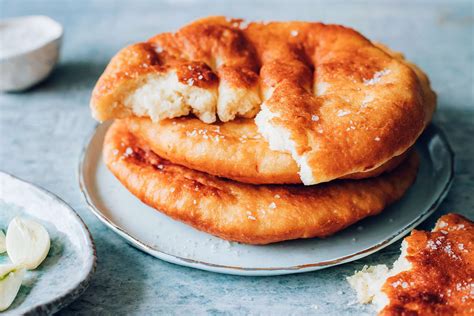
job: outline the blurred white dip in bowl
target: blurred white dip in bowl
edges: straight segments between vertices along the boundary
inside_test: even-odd
[[[44,16],[25,16],[0,21],[0,91],[18,91],[26,89],[34,85],[47,77],[51,72],[58,60],[61,41],[63,33],[63,28],[59,23],[48,17]]]

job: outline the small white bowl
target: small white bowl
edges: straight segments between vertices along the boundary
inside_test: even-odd
[[[46,78],[51,72],[58,60],[61,41],[63,34],[63,28],[59,23],[46,16],[24,16],[0,21],[0,91],[20,91],[31,87]]]

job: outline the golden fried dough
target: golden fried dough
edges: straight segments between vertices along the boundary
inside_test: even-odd
[[[142,142],[147,144],[154,153],[167,160],[186,167],[218,176],[242,182],[254,184],[301,184],[297,166],[290,154],[284,152],[271,150],[266,142],[258,132],[253,119],[239,119],[224,123],[207,124],[195,118],[187,117],[153,122],[147,118],[133,118],[125,119],[129,131]],[[390,160],[381,166],[372,170],[348,175],[342,178],[359,179],[377,176],[398,166],[407,155],[406,153]]]
[[[405,258],[409,262],[410,268],[387,279],[381,290],[388,296],[388,304],[380,311],[380,316],[405,315],[474,315],[474,223],[459,215],[453,214],[441,216],[432,232],[414,230],[405,240],[408,244]]]
[[[410,236],[405,238],[402,244],[402,252],[390,271],[386,265],[367,266],[347,279],[356,291],[360,303],[367,303],[372,302],[380,312],[379,315],[389,316],[394,315],[474,315],[474,224],[466,218],[456,214],[447,214],[440,218],[432,232],[413,230]]]
[[[401,55],[386,51],[353,30],[342,26],[302,22],[247,23],[222,17],[210,17],[193,22],[174,33],[165,33],[157,35],[146,42],[135,44],[122,50],[113,58],[94,89],[91,101],[92,114],[99,120],[134,116],[149,117],[154,121],[194,114],[205,123],[216,122],[216,114],[222,122],[229,121],[239,117],[254,118],[259,131],[269,143],[271,149],[289,153],[297,164],[302,182],[307,185],[325,182],[352,174],[374,169],[407,151],[415,142],[431,118],[436,98],[425,75],[403,59]]]
[[[152,152],[148,146],[130,133],[124,121],[115,121],[107,132],[103,147],[104,160],[109,169],[127,189],[145,203],[171,217],[188,224],[195,228],[228,240],[252,244],[263,244],[299,238],[326,237],[366,217],[380,213],[385,207],[400,198],[414,181],[417,172],[418,160],[414,153],[401,165],[393,171],[374,178],[359,180],[341,180],[315,186],[307,187],[300,185],[251,185],[223,179],[171,163]]]

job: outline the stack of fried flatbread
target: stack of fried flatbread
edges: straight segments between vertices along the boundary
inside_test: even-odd
[[[419,161],[412,147],[431,119],[435,107],[436,97],[425,74],[402,56],[370,41],[352,29],[341,26],[302,22],[247,23],[241,20],[222,17],[210,17],[193,22],[174,33],[162,33],[147,41],[126,47],[113,58],[94,89],[91,102],[92,115],[100,121],[115,119],[106,136],[103,152],[106,165],[127,189],[145,203],[175,219],[201,230],[228,240],[252,244],[264,244],[292,239],[328,236],[368,216],[378,214],[388,205],[401,198],[415,180]]]

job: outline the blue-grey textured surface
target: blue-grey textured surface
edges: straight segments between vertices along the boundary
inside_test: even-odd
[[[473,1],[325,1],[234,1],[135,1],[126,3],[115,1],[0,1],[0,17],[34,14],[47,14],[65,25],[64,43],[60,64],[49,79],[26,93],[0,95],[0,168],[55,192],[74,207],[89,226],[98,247],[98,269],[90,287],[82,297],[61,313],[100,314],[296,314],[317,314],[334,315],[373,314],[373,309],[354,304],[355,297],[344,278],[365,264],[392,263],[398,255],[399,243],[367,258],[345,265],[311,273],[278,277],[255,278],[220,275],[172,265],[153,258],[131,247],[100,223],[87,209],[78,189],[76,175],[77,161],[84,140],[96,123],[89,116],[88,103],[91,89],[111,56],[123,46],[149,37],[158,32],[173,30],[195,18],[213,14],[222,14],[259,20],[280,19],[320,20],[352,26],[373,40],[382,41],[417,63],[428,73],[439,96],[438,109],[435,120],[447,133],[456,153],[456,178],[452,189],[441,208],[420,227],[430,229],[436,219],[445,212],[457,211],[474,219],[474,86]]]

